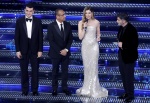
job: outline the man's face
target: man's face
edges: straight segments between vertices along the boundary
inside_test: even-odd
[[[66,19],[65,12],[62,10],[58,11],[58,14],[56,15],[56,19],[60,22],[66,21],[64,20]]]
[[[34,11],[34,9],[32,8],[26,7],[25,10],[25,15],[29,18],[33,15]]]
[[[122,26],[124,22],[124,20],[119,18],[118,16],[117,19],[118,26]]]

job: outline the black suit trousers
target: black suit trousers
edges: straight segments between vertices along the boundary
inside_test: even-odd
[[[26,54],[22,54],[22,58],[18,61],[20,61],[21,74],[21,78],[22,92],[28,92],[29,90],[29,79],[28,70],[28,66],[29,62],[30,62],[32,70],[31,73],[31,91],[34,92],[38,91],[38,81],[39,65],[39,58],[37,58],[37,54],[31,52],[30,46],[29,46],[28,53]],[[29,45],[30,45],[30,39],[29,41]]]
[[[123,85],[125,92],[126,93],[130,96],[128,97],[134,97],[134,67],[135,63],[126,63],[128,64],[124,63],[124,61],[122,59],[121,53],[119,50],[119,71],[120,71],[123,84]]]
[[[62,84],[62,89],[65,90],[69,87],[67,87],[68,75],[68,70],[69,60],[69,56],[63,56],[60,58],[54,58],[50,59],[52,60],[52,67],[53,65],[52,74],[52,86],[53,90],[57,90],[58,86],[58,77],[59,69],[59,65],[61,65],[61,70]]]

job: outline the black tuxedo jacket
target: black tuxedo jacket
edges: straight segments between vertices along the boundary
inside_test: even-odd
[[[132,24],[128,23],[126,28],[125,29],[124,33],[120,36],[120,33],[123,27],[120,27],[118,33],[117,37],[119,42],[122,42],[122,49],[119,48],[120,52],[121,50],[121,55],[124,62],[127,63],[132,63],[136,61],[138,57],[138,34],[136,29]]]
[[[15,34],[15,40],[16,52],[20,51],[23,54],[27,54],[28,50],[28,41],[27,30],[25,16],[24,16],[20,18],[16,21]],[[32,54],[33,53],[37,53],[38,51],[42,52],[43,50],[43,32],[41,20],[33,16],[32,26],[31,41],[30,45],[31,49]]]
[[[69,23],[65,21],[63,22],[64,24],[64,38],[62,38],[61,33],[61,32],[56,21],[54,23],[53,21],[50,25],[49,23],[47,35],[46,39],[48,40],[50,45],[50,49],[48,55],[52,58],[61,58],[62,56],[61,54],[60,56],[60,52],[62,49],[66,49],[65,48],[69,50],[67,54],[67,56],[70,56],[70,49],[73,39],[72,31],[70,23]]]

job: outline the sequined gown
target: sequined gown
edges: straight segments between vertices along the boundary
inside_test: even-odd
[[[90,25],[92,26],[88,26],[84,37],[82,41],[81,53],[82,55],[84,70],[84,79],[83,86],[80,88],[76,90],[77,95],[79,95],[91,97],[98,98],[102,97],[106,97],[108,96],[108,92],[107,89],[104,88],[100,86],[98,74],[98,65],[99,51],[99,47],[98,43],[96,39],[96,34],[97,28],[96,30],[96,25]]]

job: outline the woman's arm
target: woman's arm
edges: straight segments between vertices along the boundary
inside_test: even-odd
[[[100,30],[100,22],[98,20],[97,31],[97,41],[98,41],[102,40],[99,38],[101,37]]]
[[[84,27],[82,27],[82,21],[79,21],[78,26],[78,36],[81,41],[83,38],[84,38],[86,30],[85,31],[85,27],[87,27],[87,23],[84,23]]]

